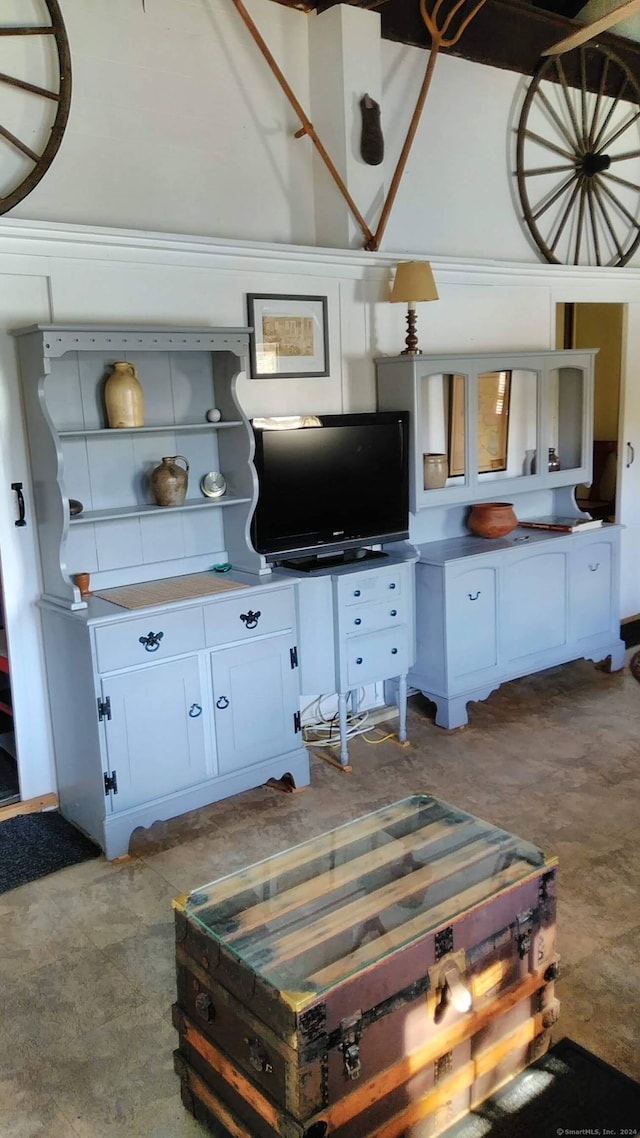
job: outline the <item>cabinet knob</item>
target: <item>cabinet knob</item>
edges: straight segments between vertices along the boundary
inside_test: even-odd
[[[390,609],[390,614],[393,618],[394,617],[397,615],[397,611],[396,609],[392,609],[391,611]]]
[[[148,635],[139,638],[139,642],[144,645],[146,651],[150,652],[154,652],[158,650],[161,641],[164,635],[162,631],[155,633],[150,631]]]
[[[363,658],[361,657],[357,657],[355,662],[358,665],[362,664],[363,660]]]
[[[359,618],[355,618],[354,623],[357,626],[361,625],[362,621],[361,622],[361,618],[357,617]]]
[[[391,582],[389,585],[389,587],[392,591],[393,590],[396,588],[396,584],[395,582]]]
[[[398,649],[395,647],[391,649],[391,654],[395,655],[396,654],[398,653]]]
[[[356,589],[353,594],[355,597],[359,597],[361,595],[361,591],[360,589]]]

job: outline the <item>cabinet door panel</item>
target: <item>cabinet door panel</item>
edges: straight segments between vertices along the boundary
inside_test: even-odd
[[[111,795],[111,810],[118,811],[161,797],[201,781],[206,776],[206,737],[204,725],[206,714],[201,687],[198,657],[194,656],[113,676],[102,681],[103,698],[110,697],[111,718],[105,722],[109,773],[116,772],[118,792]]]
[[[612,548],[610,542],[599,541],[575,548],[571,560],[571,599],[570,626],[572,640],[608,632],[612,627]]]
[[[290,651],[292,647],[291,637],[289,633],[211,653],[211,672],[219,773],[226,773],[289,750],[299,745],[293,716],[298,710],[298,687],[297,670],[292,668]]]
[[[467,571],[453,572],[447,586],[448,671],[451,679],[497,666],[498,657],[496,614],[497,567],[491,566],[486,568],[475,567]]]
[[[506,660],[528,657],[562,646],[567,641],[567,551],[535,553],[516,559],[505,560],[502,584],[502,620],[501,635]]]

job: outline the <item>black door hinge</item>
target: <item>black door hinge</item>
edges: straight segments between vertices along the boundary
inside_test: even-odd
[[[290,650],[290,655],[291,669],[298,667],[298,661],[297,646],[293,646]]]
[[[294,729],[296,733],[301,731],[301,716],[299,711],[296,711],[293,716],[294,720]]]
[[[106,772],[104,772],[105,797],[111,792],[114,794],[118,794],[117,777],[115,768],[110,775]]]
[[[98,697],[97,703],[98,709],[98,718],[101,723],[104,719],[111,720],[111,710],[110,697],[106,697],[105,701],[101,701]]]

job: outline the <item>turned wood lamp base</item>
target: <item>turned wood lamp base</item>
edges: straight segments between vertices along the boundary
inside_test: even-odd
[[[421,354],[421,349],[418,348],[417,321],[417,314],[414,306],[412,309],[410,301],[407,313],[407,333],[405,342],[406,346],[401,355],[410,355]]]

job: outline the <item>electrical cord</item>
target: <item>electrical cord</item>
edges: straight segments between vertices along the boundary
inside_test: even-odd
[[[326,695],[321,695],[305,707],[302,712],[302,716],[313,711],[315,715],[315,721],[303,725],[302,732],[304,746],[310,747],[316,746],[320,744],[330,747],[340,746],[339,725],[339,718],[336,711],[327,716],[322,709],[323,700],[334,697]],[[347,715],[346,730],[346,736],[348,740],[360,735],[364,736],[364,741],[372,745],[393,738],[393,733],[384,735],[381,739],[366,739],[367,734],[378,729],[376,724],[368,725],[369,715],[367,711],[357,712],[348,711]],[[361,689],[363,695],[365,689]]]

